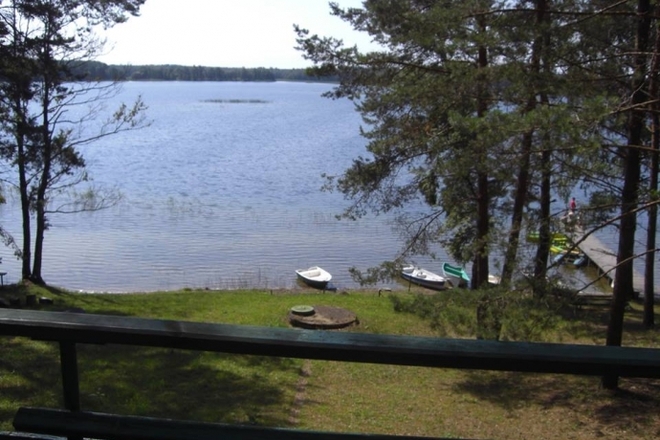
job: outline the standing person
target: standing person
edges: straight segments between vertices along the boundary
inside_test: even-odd
[[[569,204],[569,208],[570,212],[575,213],[577,206],[576,202],[575,197],[572,197],[572,198]]]

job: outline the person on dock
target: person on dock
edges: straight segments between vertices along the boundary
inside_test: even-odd
[[[577,213],[577,203],[575,197],[572,197],[569,203],[568,210],[566,214],[562,219],[566,227],[577,227],[582,228],[581,216]]]

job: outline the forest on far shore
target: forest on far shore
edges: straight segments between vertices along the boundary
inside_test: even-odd
[[[325,77],[321,78],[308,75],[305,69],[252,68],[238,67],[215,67],[172,65],[110,65],[99,62],[87,62],[75,68],[82,79],[98,81],[227,81],[304,81],[333,82],[333,78]]]

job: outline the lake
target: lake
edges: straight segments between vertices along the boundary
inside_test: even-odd
[[[50,216],[51,229],[46,232],[43,277],[50,284],[73,290],[96,292],[128,292],[198,288],[221,289],[246,288],[280,289],[298,287],[295,269],[318,265],[333,273],[333,283],[339,290],[360,287],[350,277],[349,268],[365,269],[396,256],[403,243],[392,227],[393,216],[371,216],[355,221],[335,219],[349,203],[341,194],[322,192],[323,174],[338,175],[357,157],[366,154],[366,140],[358,134],[362,119],[348,100],[330,100],[321,96],[332,85],[315,83],[149,82],[125,82],[121,94],[106,104],[110,112],[122,101],[130,103],[140,94],[148,106],[149,127],[108,137],[82,149],[95,185],[118,188],[124,197],[117,206],[98,212]],[[16,200],[0,207],[0,222],[20,241],[20,214]],[[7,248],[1,260],[6,282],[16,282],[20,276],[20,263]],[[411,260],[441,274],[440,263],[448,258],[442,249],[435,249],[439,262],[420,256]],[[605,243],[616,250],[616,230],[599,234]],[[393,283],[374,286],[378,288],[406,288],[406,284]],[[408,209],[422,209],[422,205],[413,202]],[[580,272],[569,270],[569,274],[584,279]],[[643,268],[643,260],[636,262],[637,270]]]
[[[322,174],[339,174],[351,164],[352,159],[365,152],[365,141],[359,134],[361,119],[350,102],[320,97],[331,85],[314,83],[130,82],[123,85],[123,92],[107,107],[111,111],[121,100],[130,103],[140,94],[149,107],[150,127],[116,135],[82,148],[95,185],[119,188],[124,197],[119,205],[100,212],[51,216],[52,228],[46,232],[43,277],[50,284],[73,290],[111,292],[171,290],[187,287],[218,289],[246,287],[287,288],[298,286],[294,269],[320,265],[332,273],[335,286],[341,289],[358,287],[347,271],[353,266],[363,269],[395,256],[402,243],[391,228],[392,217],[369,217],[356,222],[334,218],[349,204],[341,194],[321,192]],[[1,222],[17,239],[21,238],[18,205],[11,202],[0,208]],[[20,264],[7,248],[1,270],[8,272],[5,281],[14,282],[20,277]]]

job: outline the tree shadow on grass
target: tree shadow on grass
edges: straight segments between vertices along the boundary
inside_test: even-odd
[[[273,426],[287,426],[300,366],[296,360],[154,348],[110,345],[102,346],[78,344],[78,352],[81,408],[92,411],[219,422],[246,423]],[[0,361],[0,403],[0,421],[7,430],[19,406],[63,407],[62,390],[58,343],[36,343],[23,338],[0,339],[0,347],[4,354]]]
[[[0,425],[9,430],[14,415],[19,406],[45,406],[50,407],[57,406],[61,401],[62,391],[58,344],[51,342],[37,342],[22,338],[8,338],[2,337],[0,341],[0,393]]]
[[[81,400],[84,407],[91,410],[159,417],[220,422],[245,423],[273,426],[286,426],[295,386],[300,367],[298,362],[286,359],[141,347],[111,346],[104,347],[87,346],[80,350],[81,370]]]
[[[278,357],[238,355],[174,349],[117,345],[100,345],[78,344],[78,356],[81,409],[103,412],[216,422],[245,423],[272,426],[290,426],[290,411],[294,398],[302,361]],[[21,406],[63,407],[61,376],[58,343],[33,341],[25,338],[0,338],[0,345],[3,355],[0,359],[0,424],[8,429],[16,410]]]
[[[569,303],[564,303],[556,310],[562,319],[570,324],[570,334],[577,338],[583,338],[595,341],[605,341],[607,329],[610,319],[610,309],[608,305],[601,305],[593,306],[589,305],[578,308]],[[624,346],[656,346],[658,328],[654,329],[648,329],[643,326],[643,306],[638,302],[631,302],[626,308],[624,316],[623,331]],[[660,313],[655,313],[655,322],[660,324]]]
[[[471,371],[466,373],[465,380],[457,382],[454,387],[456,393],[466,393],[510,412],[533,405],[542,409],[559,408],[566,410],[567,414],[578,413],[601,426],[607,426],[625,431],[638,429],[643,430],[653,426],[657,429],[660,425],[658,410],[660,406],[660,380],[621,378],[619,391],[611,392],[600,388],[600,377],[573,376],[508,372],[483,372]]]

